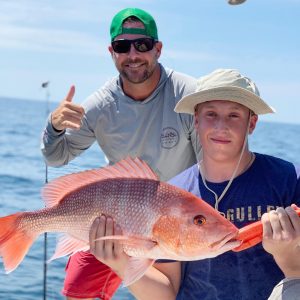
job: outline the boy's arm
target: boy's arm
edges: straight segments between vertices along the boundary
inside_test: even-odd
[[[155,299],[174,300],[178,292],[180,284],[180,271],[181,266],[180,262],[174,262],[170,263],[157,263],[147,271],[143,277],[128,287],[130,291],[137,299],[142,300],[151,300]]]
[[[172,262],[170,263],[157,263],[148,269],[144,276],[129,286],[128,287],[132,294],[139,300],[152,300],[154,299],[175,300],[179,288],[181,276],[181,266],[180,262]],[[100,261],[107,265],[122,279],[124,278],[125,271],[129,258],[124,252],[121,244],[117,242],[96,240],[103,236],[118,235],[122,234],[121,229],[115,224],[111,218],[102,215],[93,222],[90,232],[90,252]]]

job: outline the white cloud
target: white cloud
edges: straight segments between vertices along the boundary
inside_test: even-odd
[[[70,53],[94,55],[105,55],[108,39],[100,38],[101,35],[97,36],[91,32],[85,32],[84,30],[90,23],[95,22],[99,23],[94,25],[95,30],[99,27],[101,22],[107,22],[97,17],[95,11],[90,7],[84,6],[85,9],[81,10],[76,7],[76,2],[70,1],[55,2],[56,4],[50,5],[51,2],[28,1],[5,1],[0,3],[0,48],[5,49],[28,50],[57,53]]]
[[[96,20],[96,11],[92,9],[94,5],[91,3],[94,1],[86,1],[84,6],[79,7],[80,2],[68,0],[51,2],[52,1],[40,1],[30,0],[16,1],[13,0],[9,1],[2,1],[0,4],[0,19],[2,23],[4,21],[9,22],[20,22],[28,24],[36,24],[50,22],[54,23],[58,21],[66,21],[64,22],[73,21],[87,21],[91,22],[99,19],[99,16]]]
[[[16,49],[21,51],[26,50],[30,50],[57,53],[66,53],[87,54],[106,55],[106,47],[107,41],[103,39],[98,40],[91,35],[84,33],[73,31],[53,29],[42,29],[29,27],[25,27],[6,25],[8,26],[0,26],[0,48]]]
[[[0,0],[0,22],[7,21],[15,22],[16,21],[24,22],[28,24],[33,24],[62,21],[67,22],[69,21],[95,23],[93,22],[104,22],[108,23],[111,21],[111,17],[119,10],[129,6],[133,7],[136,6],[140,6],[140,1],[124,0],[113,0],[109,1],[93,0],[86,0],[83,2],[80,0],[68,0],[56,1],[46,0],[42,1],[30,0]],[[143,5],[151,4],[158,1],[144,0]]]

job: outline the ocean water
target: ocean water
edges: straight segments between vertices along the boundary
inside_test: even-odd
[[[40,152],[40,137],[49,110],[53,109],[57,104],[50,104],[34,101],[0,98],[0,196],[0,217],[19,211],[40,209],[44,206],[40,196],[40,191],[45,182],[45,165]],[[20,266],[10,274],[5,274],[2,262],[0,257],[0,299],[21,300],[43,299],[44,288],[43,284],[44,276],[44,239],[42,235],[34,244]],[[250,138],[250,147],[254,151],[277,156],[300,165],[300,125],[276,123],[259,122],[254,133]],[[48,175],[49,181],[54,178],[69,173],[105,165],[104,155],[96,144],[64,168],[48,168]],[[61,258],[47,264],[46,289],[47,299],[64,299],[60,293],[64,277],[64,267],[68,258]],[[49,234],[47,240],[47,257],[50,258],[55,248],[55,234]],[[113,299],[118,300],[134,299],[125,288],[120,288]]]

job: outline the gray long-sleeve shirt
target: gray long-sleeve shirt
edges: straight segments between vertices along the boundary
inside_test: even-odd
[[[194,129],[193,119],[191,115],[174,113],[174,108],[177,102],[185,95],[195,91],[196,85],[196,80],[186,75],[161,67],[161,76],[158,86],[150,96],[143,101],[136,101],[124,94],[120,82],[120,78],[116,77],[107,82],[104,86],[87,98],[82,105],[85,113],[80,131],[68,129],[60,133],[54,130],[49,119],[43,134],[41,148],[47,164],[51,166],[60,166],[66,164],[97,141],[111,165],[128,156],[139,157],[147,162],[162,180],[167,180],[192,165],[196,162],[196,155],[199,151],[199,146]]]

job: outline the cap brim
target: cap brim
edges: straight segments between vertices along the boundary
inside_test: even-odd
[[[243,88],[237,87],[218,87],[193,93],[188,95],[184,97],[179,101],[175,107],[175,112],[179,113],[183,113],[194,114],[194,110],[196,105],[202,103],[215,100],[222,100],[235,102],[245,106],[251,110],[256,114],[261,114],[274,113],[275,109],[270,106],[262,99],[258,96],[251,92]]]

